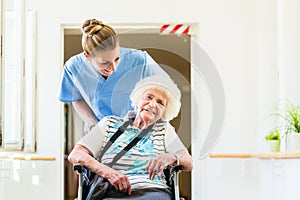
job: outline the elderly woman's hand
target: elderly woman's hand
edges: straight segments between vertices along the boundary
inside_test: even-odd
[[[127,192],[130,196],[131,194],[131,185],[127,176],[122,174],[123,173],[118,172],[118,171],[111,168],[110,170],[106,171],[105,175],[103,176],[107,178],[107,179],[115,188],[115,189],[125,193]]]
[[[173,154],[167,153],[163,153],[165,154],[161,154],[156,157],[149,160],[146,166],[146,169],[149,174],[149,177],[152,181],[158,171],[158,176],[161,176],[163,172],[163,171],[168,165],[172,165],[176,160],[176,158]]]

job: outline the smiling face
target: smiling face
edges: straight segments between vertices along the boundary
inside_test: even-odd
[[[92,65],[102,76],[107,77],[111,75],[116,69],[116,65],[119,63],[120,59],[120,54],[119,47],[116,48],[112,50],[104,51],[97,52],[95,56],[90,56],[86,55],[86,56],[91,63]]]
[[[146,124],[151,124],[164,117],[166,107],[167,103],[167,99],[168,99],[166,95],[163,91],[156,89],[153,88],[148,90],[144,93],[142,97],[139,101],[137,105],[136,113],[136,117]]]

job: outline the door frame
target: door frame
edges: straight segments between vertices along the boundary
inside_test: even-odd
[[[160,29],[164,23],[108,23],[115,29],[118,34],[127,33],[155,33],[155,34],[160,32]],[[66,34],[75,35],[82,34],[80,28],[82,23],[65,23],[61,25],[62,50],[61,61],[61,66],[64,66],[64,35]],[[197,41],[198,37],[198,32],[199,28],[198,23],[184,23],[190,26],[189,36],[191,41],[195,41]],[[197,80],[200,78],[195,69],[194,69],[191,64],[190,68],[191,78],[190,76],[191,91],[194,91],[195,85],[195,81],[193,80]],[[192,177],[194,172],[192,170],[191,175],[191,197],[193,198],[194,195],[193,186],[195,182]],[[191,63],[195,54],[193,52],[193,46],[192,42],[191,42],[190,53],[190,57],[189,59]],[[191,112],[191,118],[192,122],[196,120],[199,116],[193,112]],[[191,110],[193,110],[193,105],[197,103],[198,99],[191,98]],[[196,151],[192,147],[193,138],[191,132],[191,152]],[[64,114],[64,109],[62,105],[61,114],[62,117]],[[64,130],[62,126],[62,136],[64,136]],[[62,155],[64,155],[63,149],[62,147]],[[180,34],[177,35],[180,37]],[[191,131],[193,130],[191,127]]]

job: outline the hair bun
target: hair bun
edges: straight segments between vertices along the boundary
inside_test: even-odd
[[[104,24],[103,25],[102,21],[95,19],[89,19],[85,21],[82,26],[82,33],[88,35],[88,36],[92,36],[93,34],[97,32],[101,29],[103,28]]]
[[[91,19],[90,21],[90,25],[103,25],[102,22],[102,21],[95,19]]]

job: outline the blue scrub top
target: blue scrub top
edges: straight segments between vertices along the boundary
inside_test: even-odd
[[[116,67],[116,71],[106,79],[93,68],[91,64],[84,55],[84,53],[81,53],[72,57],[65,63],[59,95],[59,100],[63,102],[71,102],[84,99],[93,111],[99,121],[106,116],[112,115],[121,116],[121,117],[126,115],[128,111],[133,109],[129,97],[132,90],[137,82],[146,77],[156,74],[168,76],[166,72],[155,62],[147,52],[134,49],[120,48],[120,61]]]

